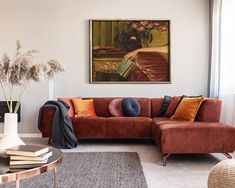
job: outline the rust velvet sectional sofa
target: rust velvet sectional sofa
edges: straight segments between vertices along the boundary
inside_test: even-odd
[[[154,139],[160,150],[163,153],[164,165],[166,165],[166,160],[171,154],[190,153],[222,153],[230,158],[229,152],[230,153],[234,152],[235,148],[235,128],[229,125],[220,123],[221,105],[222,105],[220,100],[207,98],[203,100],[194,122],[182,121],[174,121],[166,117],[159,117],[160,108],[164,98],[136,98],[141,107],[141,113],[139,117],[112,117],[109,112],[108,105],[115,98],[93,98],[94,102],[94,105],[97,117],[78,117],[80,118],[71,117],[75,133],[78,138],[125,138],[130,139],[143,138]],[[54,112],[54,108],[45,108],[42,112],[42,136],[50,138],[51,134],[51,128]]]

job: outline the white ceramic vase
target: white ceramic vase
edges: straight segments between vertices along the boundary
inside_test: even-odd
[[[18,145],[25,145],[25,144],[20,138],[18,134],[18,117],[17,113],[5,113],[4,116],[4,125],[3,136],[0,140],[0,153],[4,153],[6,149],[17,146]]]

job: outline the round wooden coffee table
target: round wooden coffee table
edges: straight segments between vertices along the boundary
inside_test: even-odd
[[[52,152],[52,156],[48,159],[48,163],[46,164],[41,165],[43,166],[27,169],[23,169],[16,172],[11,172],[9,168],[9,157],[3,157],[2,155],[0,162],[0,184],[5,183],[7,183],[15,181],[16,183],[16,188],[19,188],[20,186],[20,180],[28,178],[39,175],[45,172],[52,170],[54,171],[54,187],[58,186],[57,185],[57,174],[56,176],[57,169],[61,163],[63,158],[62,152],[58,149],[56,148],[50,147],[50,149]]]

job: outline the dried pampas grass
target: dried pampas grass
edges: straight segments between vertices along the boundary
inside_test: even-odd
[[[50,68],[48,72],[47,73],[48,78],[51,79],[55,76],[55,74],[59,72],[64,71],[64,69],[59,62],[55,59],[52,59],[48,61],[47,64],[48,64]]]
[[[45,79],[53,79],[56,74],[60,72],[64,71],[64,69],[60,63],[56,59],[52,59],[45,63],[36,63],[38,64],[33,63],[34,54],[38,52],[37,50],[30,50],[25,52],[21,52],[22,46],[18,39],[16,42],[16,54],[12,59],[6,54],[2,55],[2,60],[0,60],[0,82],[10,113],[16,113],[20,105],[29,82],[32,81],[38,82]],[[13,112],[12,106],[13,90],[14,86],[21,86],[21,91],[19,95],[19,100],[14,111]]]

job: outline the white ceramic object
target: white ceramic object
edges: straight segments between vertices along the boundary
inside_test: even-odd
[[[25,145],[25,144],[21,139],[18,134],[18,118],[17,113],[5,113],[4,116],[4,129],[3,136],[0,140],[0,153],[4,153],[6,149],[17,146],[18,145]]]

